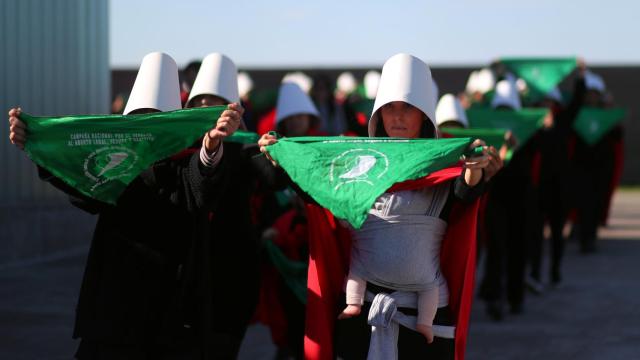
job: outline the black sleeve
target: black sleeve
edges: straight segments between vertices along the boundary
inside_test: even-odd
[[[190,212],[211,209],[223,190],[228,179],[225,170],[228,166],[228,159],[223,153],[222,158],[215,168],[207,168],[201,163],[199,151],[195,151],[191,156],[178,160],[167,159],[156,163],[140,175],[145,185],[160,197],[165,198],[172,203]]]
[[[318,203],[307,193],[294,182],[289,178],[290,183],[289,184],[291,187],[296,193],[305,203],[318,205]]]
[[[261,183],[265,185],[267,189],[274,191],[278,191],[286,189],[290,184],[291,181],[286,173],[282,168],[274,166],[267,158],[265,155],[260,152],[256,146],[244,150],[247,151],[250,160],[252,169],[255,177],[259,179]]]
[[[440,218],[446,221],[448,220],[452,205],[455,200],[465,203],[470,203],[476,200],[484,193],[486,186],[484,179],[484,170],[481,181],[475,186],[469,186],[464,179],[464,169],[463,173],[459,176],[451,183],[451,187],[444,207],[440,214]]]
[[[111,205],[97,200],[83,194],[57,177],[41,166],[37,166],[38,174],[40,179],[47,182],[61,191],[68,195],[70,203],[76,207],[91,214],[96,214],[111,206]]]
[[[583,76],[579,76],[575,81],[574,85],[574,89],[570,103],[562,114],[558,125],[565,128],[569,128],[573,126],[573,123],[584,104],[584,99],[586,92],[586,88],[585,81]]]
[[[484,169],[482,177],[480,181],[477,185],[473,186],[469,186],[466,182],[464,178],[465,169],[461,175],[456,178],[452,184],[452,191],[450,191],[450,196],[452,195],[458,200],[466,203],[470,203],[477,199],[483,194],[485,190]]]

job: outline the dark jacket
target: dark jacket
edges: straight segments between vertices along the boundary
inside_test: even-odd
[[[222,189],[219,185],[225,181],[224,161],[213,170],[204,168],[199,162],[199,152],[179,159],[168,159],[156,163],[136,178],[120,196],[115,206],[96,201],[81,194],[41,168],[40,177],[69,194],[72,203],[83,210],[99,215],[89,253],[77,307],[74,337],[111,344],[150,344],[182,341],[211,326],[203,315],[211,305],[203,302],[206,289],[204,274],[210,273],[211,258],[201,250],[208,243],[207,212],[214,207]]]
[[[232,143],[225,143],[224,154],[221,165],[225,167],[225,181],[221,186],[220,196],[210,214],[211,243],[214,269],[212,283],[214,290],[213,305],[217,311],[213,314],[214,332],[229,332],[232,336],[241,337],[253,316],[258,299],[260,278],[259,273],[260,260],[259,227],[252,219],[252,196],[258,191],[263,192],[283,188],[287,184],[285,175],[272,165],[259,151],[257,146]]]

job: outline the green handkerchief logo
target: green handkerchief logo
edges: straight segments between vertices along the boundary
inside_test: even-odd
[[[95,183],[91,188],[92,192],[99,186],[109,181],[123,177],[129,176],[131,171],[138,160],[138,155],[130,149],[120,146],[107,146],[96,150],[88,155],[84,162],[84,175]]]
[[[336,191],[343,185],[351,183],[362,182],[374,187],[374,182],[379,179],[388,171],[389,165],[389,161],[386,155],[379,151],[372,149],[357,148],[345,151],[333,159],[331,163],[329,178]]]

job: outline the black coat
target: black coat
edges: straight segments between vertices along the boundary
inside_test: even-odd
[[[278,170],[259,152],[258,147],[231,143],[225,143],[224,154],[222,162],[226,172],[225,181],[219,198],[210,215],[211,241],[214,268],[213,279],[214,295],[213,302],[215,311],[213,315],[215,333],[228,332],[241,338],[254,313],[259,293],[259,272],[260,260],[259,231],[252,220],[251,197],[259,187],[261,191],[284,188],[287,184],[286,174]]]
[[[88,198],[40,168],[40,177],[69,194],[72,203],[86,211],[99,215],[89,253],[77,307],[74,337],[103,343],[149,345],[159,343],[190,341],[211,325],[203,315],[211,305],[203,301],[208,288],[204,285],[212,265],[210,259],[202,250],[209,240],[206,214],[220,196],[226,173],[224,161],[213,170],[205,169],[199,162],[199,152],[178,160],[164,160],[155,164],[139,176],[131,183],[113,206]]]

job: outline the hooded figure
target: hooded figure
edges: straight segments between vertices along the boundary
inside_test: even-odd
[[[572,160],[576,174],[575,176],[581,180],[574,196],[575,205],[577,209],[577,218],[574,224],[572,232],[579,240],[582,252],[591,253],[597,251],[597,225],[606,225],[611,202],[614,191],[618,184],[623,170],[623,127],[621,123],[611,128],[596,144],[589,144],[576,135],[575,149]],[[586,91],[583,97],[585,107],[602,109],[611,105],[606,93],[606,86],[603,78],[587,69],[584,74],[584,83]]]
[[[366,73],[363,80],[365,89],[365,94],[367,99],[375,99],[377,95],[377,92],[380,80],[380,72],[371,70]]]
[[[584,76],[585,86],[587,90],[593,90],[602,93],[604,93],[605,89],[606,89],[604,81],[602,77],[590,71],[586,71]]]
[[[479,105],[484,107],[486,94],[494,89],[496,80],[492,70],[487,68],[485,68],[471,72],[466,85],[465,92],[470,101],[464,103],[466,108]]]
[[[305,357],[309,359],[331,359],[337,356],[344,359],[387,359],[412,357],[446,359],[463,359],[473,286],[473,274],[475,267],[475,223],[477,204],[475,200],[482,190],[482,185],[470,186],[465,183],[461,167],[453,166],[416,181],[398,183],[378,198],[362,228],[353,234],[355,240],[352,244],[350,232],[338,224],[329,212],[312,203],[306,205],[309,219],[310,249],[305,347]],[[427,230],[428,243],[443,244],[435,257],[421,256],[435,261],[432,265],[442,269],[443,276],[436,276],[435,286],[438,290],[433,300],[437,306],[433,327],[436,336],[433,345],[428,345],[424,335],[416,331],[416,293],[401,286],[397,287],[366,277],[366,297],[360,311],[352,312],[346,307],[336,324],[335,315],[341,301],[345,275],[368,261],[356,254],[364,254],[359,246],[370,246],[367,238],[371,236],[386,244],[390,256],[396,256],[396,251],[401,248],[408,254],[415,250],[410,244],[417,238],[408,235],[405,230],[417,230],[422,221],[444,224],[448,220],[448,226],[440,233]],[[435,137],[435,105],[431,97],[434,88],[429,67],[419,59],[407,54],[399,54],[390,58],[384,65],[375,103],[368,127],[370,136],[388,136],[382,114],[410,111],[409,118],[400,120],[420,121],[415,137]],[[416,206],[415,225],[402,222],[404,212],[409,211],[408,197],[412,197]],[[387,223],[377,230],[371,224],[386,216],[399,216],[399,223]],[[394,249],[387,235],[380,235],[389,230],[397,230],[398,239],[402,244]],[[392,300],[395,296],[413,298],[413,305],[398,304],[397,312]],[[375,332],[367,322],[367,314],[375,322],[384,318],[389,320],[387,325],[377,324]],[[371,305],[371,295],[389,306],[376,307]],[[394,134],[400,131],[395,125],[387,128]],[[388,214],[381,213],[379,209],[394,209]],[[456,200],[469,201],[465,207]],[[411,277],[422,271],[405,274]]]
[[[342,72],[338,77],[336,83],[336,89],[340,96],[345,98],[355,91],[358,85],[357,81],[351,72]]]
[[[470,95],[474,94],[477,90],[477,81],[478,71],[476,70],[477,71],[472,71],[469,76],[465,86],[465,92]]]
[[[496,85],[496,81],[495,76],[491,69],[487,68],[482,68],[484,69],[479,70],[476,77],[475,81],[476,91],[482,93],[480,94],[485,94],[493,90]]]
[[[564,100],[557,86],[553,88],[545,97],[540,105],[548,107],[553,119],[553,126],[545,129],[539,133],[540,170],[538,191],[540,196],[527,204],[528,208],[535,209],[537,200],[539,209],[532,231],[534,237],[530,247],[529,261],[531,267],[527,282],[527,286],[535,291],[543,289],[542,282],[543,278],[542,263],[545,221],[549,226],[550,230],[549,262],[548,274],[552,285],[557,285],[561,280],[561,267],[565,241],[563,232],[570,208],[571,194],[586,181],[574,181],[569,153],[574,152],[575,141],[572,132],[572,127],[584,101],[585,90],[585,78],[579,74],[576,78],[571,96]],[[589,168],[594,164],[589,161]],[[585,174],[584,180],[589,177]]]
[[[76,311],[74,338],[82,338],[75,358],[82,359],[109,358],[157,358],[171,352],[175,357],[192,356],[207,356],[212,346],[209,342],[212,325],[211,312],[210,274],[211,262],[204,254],[209,242],[205,215],[220,195],[220,186],[224,181],[224,166],[218,156],[209,164],[203,163],[198,153],[177,159],[170,158],[156,162],[132,181],[113,206],[85,196],[41,168],[40,176],[69,195],[74,205],[88,212],[99,215],[88,256]],[[144,57],[126,108],[126,114],[176,110],[180,108],[178,69],[172,58],[162,53],[152,53]]]
[[[282,83],[289,82],[297,84],[301,88],[305,94],[309,94],[314,84],[314,80],[302,72],[293,72],[285,75],[282,80]]]
[[[545,98],[553,101],[557,103],[558,104],[562,104],[563,100],[562,95],[558,87],[556,86],[550,91],[545,95]]]
[[[253,89],[253,85],[254,87],[253,81],[250,76],[247,72],[241,72],[239,73],[238,74],[238,90],[240,98],[246,100],[249,95],[249,94]]]
[[[350,136],[367,136],[368,132],[367,127],[377,93],[378,85],[380,81],[380,72],[372,70],[366,73],[363,80],[363,92],[351,97],[342,105],[347,129],[344,134]]]
[[[315,129],[318,125],[320,114],[310,97],[304,91],[297,83],[289,80],[285,77],[279,89],[276,111],[275,120],[277,130],[287,136],[303,136]]]
[[[180,90],[178,78],[178,68],[174,60],[169,55],[159,52],[154,52],[144,56],[123,114],[128,115],[135,111],[139,111],[143,109],[151,109],[162,112],[171,111],[181,109],[180,96]]]
[[[273,130],[281,131],[283,129],[278,129],[278,125],[282,126],[281,121],[287,116],[277,116],[278,108],[281,108],[280,104],[284,105],[285,112],[280,114],[287,114],[291,115],[288,104],[290,102],[286,98],[284,93],[293,95],[293,102],[303,104],[301,105],[293,105],[293,109],[304,107],[303,113],[314,114],[314,125],[319,126],[319,112],[308,95],[313,85],[313,80],[301,72],[287,73],[283,78],[278,93],[278,99],[275,108],[268,112],[259,119],[257,125],[257,132],[262,135]],[[297,124],[302,128],[299,132],[304,135],[310,126],[303,124]],[[283,88],[284,83],[297,85],[298,89],[294,89],[290,84]]]
[[[491,104],[493,108],[508,108],[512,110],[520,110],[522,107],[518,91],[516,84],[512,81],[508,80],[503,80],[498,82],[495,89],[495,93],[493,98]]]
[[[211,284],[229,294],[211,297],[212,309],[233,309],[233,311],[215,311],[211,314],[213,341],[216,346],[213,358],[236,358],[245,333],[254,313],[258,302],[260,278],[259,267],[261,262],[259,256],[261,250],[257,237],[272,221],[278,214],[262,214],[263,209],[253,205],[266,203],[272,190],[281,185],[286,185],[285,178],[278,177],[277,170],[262,156],[257,156],[259,152],[256,144],[245,144],[226,142],[224,146],[224,161],[225,169],[228,173],[226,183],[220,186],[221,195],[213,207],[207,221],[210,233],[209,243],[213,244],[210,253],[212,267]],[[195,82],[190,100],[205,96],[212,96],[220,103],[202,104],[196,101],[197,105],[207,106],[239,102],[238,79],[236,67],[232,60],[222,54],[211,54],[205,58]],[[290,84],[296,87],[304,97],[309,98],[294,84]]]
[[[534,241],[535,220],[538,209],[532,206],[538,202],[537,186],[539,182],[540,154],[541,142],[544,132],[538,131],[525,142],[519,144],[509,163],[492,178],[492,184],[488,193],[485,214],[485,223],[487,246],[484,276],[480,292],[481,297],[486,301],[486,310],[489,316],[496,321],[502,320],[504,312],[504,299],[508,302],[511,313],[517,314],[522,313],[525,293],[524,285],[527,257]],[[515,112],[522,109],[515,78],[512,74],[508,79],[497,83],[491,104],[495,111]]]
[[[233,61],[225,55],[218,53],[213,53],[206,56],[203,61],[185,106],[187,108],[207,106],[226,105],[240,102],[240,97],[238,87],[238,76],[237,69]],[[243,120],[241,119],[240,128],[246,130],[247,128]]]
[[[421,137],[432,137],[436,126],[435,121],[435,109],[436,105],[433,100],[436,89],[434,85],[429,67],[419,59],[413,56],[405,54],[398,54],[388,60],[383,67],[377,94],[368,128],[369,137],[384,136],[384,127],[379,126],[380,118],[379,110],[385,105],[392,102],[399,101],[406,103],[420,110],[425,117],[421,132]]]
[[[440,100],[436,109],[436,123],[438,127],[456,126],[460,126],[464,128],[469,128],[469,123],[464,108],[458,99],[453,94],[445,94]]]
[[[198,99],[205,95],[211,95],[219,98],[225,103],[236,103],[240,101],[238,87],[237,68],[231,59],[224,55],[219,53],[213,53],[206,56],[203,61],[190,93],[185,107],[193,107],[199,105],[194,104]]]

